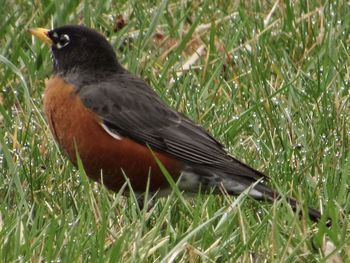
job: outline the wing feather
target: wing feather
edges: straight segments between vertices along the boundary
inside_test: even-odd
[[[263,174],[244,164],[229,155],[221,144],[202,128],[177,112],[173,110],[163,103],[156,93],[142,80],[130,74],[126,73],[117,75],[97,85],[86,85],[84,89],[80,89],[80,96],[84,105],[97,114],[103,122],[104,127],[117,136],[127,137],[132,139],[143,145],[149,145],[152,149],[170,154],[182,161],[190,165],[203,165],[207,167],[217,168],[230,174],[240,176],[256,179],[265,177]],[[129,88],[131,86],[135,87],[133,89]]]

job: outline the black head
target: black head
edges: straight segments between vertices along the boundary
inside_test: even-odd
[[[38,30],[45,30],[43,29],[35,29],[31,30],[32,33],[51,45],[54,62],[54,68],[56,73],[60,74],[64,74],[71,71],[81,70],[86,71],[92,71],[96,72],[101,71],[110,71],[114,72],[124,70],[118,62],[114,51],[112,47],[103,35],[91,29],[84,26],[68,25],[60,27],[48,31],[40,32],[46,35],[44,38],[35,33]]]

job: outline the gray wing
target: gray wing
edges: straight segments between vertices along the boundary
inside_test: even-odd
[[[112,78],[108,78],[108,81],[92,85],[86,85],[84,89],[81,89],[80,97],[85,106],[98,115],[103,122],[104,126],[111,132],[131,139],[143,145],[148,145],[152,149],[169,154],[189,165],[201,165],[205,167],[218,169],[229,174],[256,179],[266,177],[261,173],[235,159],[226,152],[222,144],[221,144],[202,128],[163,103],[156,93],[142,80],[130,74],[120,74]]]

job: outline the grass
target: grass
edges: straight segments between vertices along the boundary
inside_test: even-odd
[[[10,1],[2,1],[0,13],[0,166],[0,262],[172,262],[254,262],[324,262],[331,259],[346,262],[350,260],[349,194],[350,168],[349,150],[350,140],[350,37],[350,5],[345,1],[211,1],[76,1],[35,1],[17,0],[15,4]],[[242,195],[236,198],[199,195],[185,200],[174,191],[169,197],[160,199],[148,212],[137,210],[132,196],[125,198],[119,193],[112,193],[87,179],[82,169],[75,169],[58,149],[51,136],[41,110],[41,99],[44,87],[44,79],[51,75],[52,68],[49,49],[28,34],[25,29],[33,26],[50,27],[69,23],[83,23],[104,33],[112,43],[122,64],[131,71],[144,77],[166,102],[206,128],[227,147],[231,154],[269,175],[272,186],[288,196],[294,196],[306,206],[318,208],[333,219],[333,225],[329,230],[321,223],[317,225],[304,218],[299,218],[282,200],[272,204],[257,202]],[[126,25],[114,33],[115,21],[120,13],[127,19]]]

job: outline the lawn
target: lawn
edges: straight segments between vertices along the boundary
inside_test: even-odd
[[[194,1],[142,1],[78,0],[48,1],[1,1],[0,20],[0,262],[272,262],[350,262],[349,192],[350,174],[350,6],[347,1],[214,1],[210,0]],[[304,205],[319,209],[326,215],[320,223],[316,224],[292,211],[283,198],[273,204],[255,201],[243,194],[237,197],[219,196],[200,194],[185,198],[175,190],[169,197],[160,198],[149,211],[137,209],[133,194],[125,197],[120,193],[111,193],[102,186],[87,179],[82,168],[74,168],[53,141],[42,111],[42,97],[45,79],[51,76],[52,66],[49,48],[28,33],[27,28],[39,26],[49,28],[65,24],[85,24],[104,34],[112,44],[121,63],[132,72],[143,77],[167,103],[205,128],[227,147],[232,155],[266,174],[271,178],[269,185],[287,196],[293,196]],[[329,229],[325,225],[326,216],[332,218],[334,224]]]

